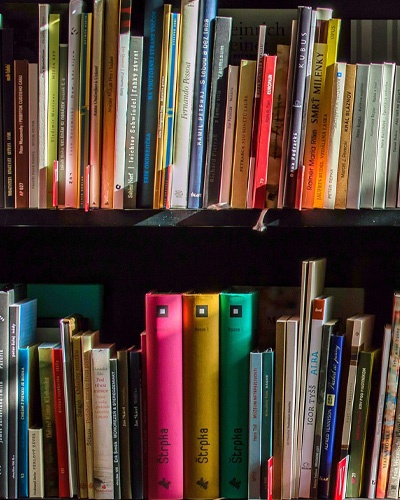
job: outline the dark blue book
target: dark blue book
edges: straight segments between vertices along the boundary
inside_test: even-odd
[[[144,499],[143,462],[143,444],[142,421],[142,396],[141,391],[142,377],[141,360],[142,355],[140,350],[133,350],[129,352],[129,402],[131,453],[131,472],[132,498],[137,499]]]
[[[328,369],[326,395],[322,436],[322,440],[318,486],[318,498],[329,499],[330,480],[332,468],[332,462],[334,442],[336,426],[336,420],[338,403],[340,379],[344,337],[341,335],[332,335],[330,343]]]
[[[137,207],[144,208],[153,208],[154,173],[155,165],[156,142],[158,118],[158,103],[161,51],[163,27],[163,0],[149,0],[145,2],[144,25],[143,63],[142,82],[141,122],[139,144],[139,171],[137,199]]]
[[[195,209],[202,208],[204,172],[206,148],[207,144],[207,134],[209,98],[211,79],[212,48],[213,46],[215,18],[217,14],[217,0],[200,0],[199,15],[199,24],[197,45],[196,70],[193,107],[193,116],[191,146],[191,155],[189,171],[188,208]]]

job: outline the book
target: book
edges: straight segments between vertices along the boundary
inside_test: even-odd
[[[29,140],[27,135],[28,123],[28,113],[29,109],[28,98],[28,60],[14,60],[14,131],[15,171],[15,184],[16,188],[15,197],[15,208],[29,208]]]
[[[350,51],[349,55],[352,63],[381,63],[388,60],[399,63],[397,53],[398,33],[397,31],[399,24],[397,19],[386,19],[382,18],[376,19],[351,19],[350,30]],[[385,40],[385,43],[373,43],[377,40]]]
[[[114,181],[113,208],[119,209],[123,209],[124,193],[125,157],[127,125],[128,95],[128,79],[130,59],[130,28],[131,22],[132,0],[120,0],[119,40],[118,45],[118,62],[116,84],[116,96],[115,141],[114,168]]]
[[[29,453],[29,498],[44,498],[45,494],[44,479],[44,463],[43,440],[43,428],[36,425],[29,428],[29,447],[28,445]]]
[[[318,482],[318,498],[329,498],[329,493],[331,477],[332,465],[333,446],[335,437],[336,427],[337,404],[339,395],[339,390],[341,371],[341,362],[344,337],[340,335],[332,335],[331,340],[328,367],[328,372],[327,385],[322,438],[323,445],[321,451],[319,479]]]
[[[111,403],[112,438],[113,466],[114,494],[114,499],[119,500],[121,499],[121,478],[120,471],[121,467],[120,458],[120,446],[119,423],[118,417],[119,413],[118,394],[118,378],[117,359],[116,354],[109,359],[110,366],[110,381]]]
[[[395,72],[393,94],[393,98],[391,124],[390,138],[389,155],[386,196],[386,201],[385,206],[388,208],[393,208],[397,206],[398,193],[399,153],[398,143],[399,139],[400,109],[400,70],[398,65],[396,65]]]
[[[103,83],[103,62],[104,40],[104,26],[105,0],[95,0],[93,3],[93,37],[92,60],[92,80],[90,100],[90,190],[90,199],[89,203],[91,208],[99,208],[100,204],[100,184],[101,162],[102,119],[103,105],[103,93],[102,89]]]
[[[120,19],[120,0],[105,0],[104,32],[103,73],[103,86],[102,90],[103,94],[102,129],[101,178],[100,207],[110,209],[114,206],[113,205],[114,179],[115,137],[117,77],[118,41]]]
[[[121,349],[117,351],[118,385],[118,400],[119,410],[118,414],[119,418],[120,466],[121,488],[121,497],[125,499],[132,499],[131,474],[131,447],[130,443],[131,439],[130,422],[131,422],[130,409],[131,402],[129,396],[129,354],[132,348],[127,349]],[[133,400],[136,394],[133,392]]]
[[[39,194],[38,183],[39,176],[38,171],[38,99],[38,63],[29,63],[28,68],[28,98],[29,108],[28,112],[29,148],[29,166],[28,170],[29,174],[29,192],[28,196],[29,202],[29,208],[38,208],[38,198]],[[1,140],[0,142],[0,148],[2,147]]]
[[[39,208],[47,208],[47,152],[48,110],[49,82],[48,78],[49,68],[49,26],[50,4],[38,3],[39,43],[38,66],[38,156],[39,174],[38,178],[39,200]]]
[[[183,410],[182,387],[182,296],[178,294],[163,294],[154,292],[146,294],[146,361],[148,448],[148,498],[176,499],[183,498]]]
[[[203,201],[203,207],[207,208],[211,205],[218,203],[219,198],[220,180],[220,173],[222,162],[222,152],[220,146],[222,144],[225,118],[224,114],[226,101],[226,80],[227,76],[226,69],[228,66],[229,50],[232,26],[232,18],[216,16],[215,21],[214,42],[212,54],[211,81],[208,116],[207,143],[204,172]]]
[[[67,87],[68,55],[68,45],[60,43],[59,50],[59,92],[58,99],[59,103],[58,128],[58,169],[57,173],[58,181],[58,185],[57,202],[59,207],[65,206],[65,186],[66,144],[66,118],[67,96]]]
[[[377,403],[376,419],[375,423],[373,445],[370,470],[368,484],[368,498],[375,498],[377,476],[378,468],[380,447],[384,410],[386,390],[387,375],[391,342],[391,325],[385,325],[382,346],[382,357],[380,378],[379,385],[379,391]]]
[[[98,344],[91,349],[92,397],[93,424],[93,458],[94,492],[96,500],[102,498],[106,499],[114,497],[114,465],[112,431],[111,383],[110,364],[110,359],[116,354],[115,344]]]
[[[170,208],[187,208],[188,186],[191,144],[192,122],[194,95],[195,71],[197,44],[191,43],[193,39],[197,40],[198,34],[199,0],[182,0],[181,5],[181,34],[179,64],[177,83],[176,106],[176,121],[175,138],[172,169],[171,171],[170,192]]]
[[[193,114],[190,158],[187,208],[202,208],[203,194],[204,174],[207,145],[207,138],[210,94],[212,57],[213,53],[215,18],[217,14],[217,4],[216,0],[200,0],[199,11],[199,19],[197,41],[196,69],[193,104]]]
[[[220,495],[229,498],[245,498],[248,493],[248,409],[249,387],[248,383],[249,365],[249,353],[255,348],[255,332],[257,320],[257,306],[258,294],[255,290],[239,288],[226,291],[220,294],[220,439]]]
[[[260,498],[268,498],[272,490],[272,486],[270,470],[271,466],[271,460],[273,456],[273,421],[274,399],[274,370],[275,354],[273,350],[269,348],[262,355],[262,412],[261,435],[261,477]]]
[[[184,425],[184,461],[184,498],[207,498],[219,496],[219,389],[218,385],[219,375],[219,308],[219,293],[188,293],[183,295],[182,301],[183,325],[183,400],[185,401],[183,417]],[[196,410],[201,407],[201,414]]]
[[[256,61],[242,60],[240,67],[236,116],[236,125],[233,158],[230,204],[232,208],[246,208],[247,188],[251,140],[253,107],[256,70],[257,66]]]
[[[140,99],[141,93],[142,77],[143,37],[130,36],[130,52],[128,83],[128,105],[126,135],[125,169],[124,176],[123,208],[136,208],[138,181],[139,153],[139,140],[140,108],[141,104]]]
[[[143,494],[144,498],[148,498],[148,436],[147,432],[148,428],[147,401],[147,356],[146,335],[145,331],[140,334],[140,346],[142,362],[141,367],[141,377],[142,397],[141,401],[142,405],[142,429],[143,451]]]
[[[262,352],[252,351],[250,355],[249,386],[249,414],[248,437],[249,446],[248,467],[248,498],[260,498],[261,478],[261,433],[262,411],[262,385],[259,380],[262,380]]]

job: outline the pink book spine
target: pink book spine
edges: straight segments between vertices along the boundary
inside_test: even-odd
[[[149,500],[166,499],[183,499],[183,410],[182,367],[182,294],[146,294],[146,352],[148,436],[148,496]]]
[[[276,67],[276,56],[264,55],[263,68],[263,77],[261,95],[261,100],[259,114],[258,139],[255,173],[253,188],[253,208],[264,208],[265,203],[267,180],[268,161],[272,119],[274,86]]]

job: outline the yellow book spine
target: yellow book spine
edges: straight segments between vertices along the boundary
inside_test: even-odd
[[[209,498],[217,498],[219,494],[219,294],[184,294],[183,299],[183,380],[184,412],[184,498],[198,499]]]
[[[234,156],[232,170],[231,208],[246,208],[247,186],[250,155],[250,149],[252,125],[253,104],[255,89],[256,61],[241,60],[238,94],[234,151]]]

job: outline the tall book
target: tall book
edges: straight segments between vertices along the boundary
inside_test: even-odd
[[[156,499],[176,499],[183,498],[183,409],[182,386],[182,296],[178,294],[147,293],[146,298],[146,358],[148,437],[148,497]]]
[[[208,113],[210,98],[211,70],[213,49],[215,18],[217,14],[217,0],[200,0],[197,42],[196,65],[193,106],[193,116],[191,142],[189,174],[188,197],[187,203],[189,208],[193,209],[202,207],[203,197],[203,185],[206,151],[207,147]]]
[[[28,126],[28,113],[29,109],[28,100],[28,60],[14,60],[14,131],[15,171],[15,184],[16,188],[15,197],[15,208],[29,208],[29,149]]]
[[[121,4],[120,8],[118,58],[116,100],[115,139],[114,172],[114,181],[113,208],[123,209],[124,191],[125,154],[126,146],[127,118],[128,102],[128,81],[130,54],[130,28],[131,22],[132,0],[120,0]]]
[[[191,294],[183,294],[182,304],[183,310],[183,398],[185,402],[184,409],[184,498],[207,498],[219,496],[219,383],[219,294]],[[198,408],[202,409],[200,414]]]
[[[274,389],[274,374],[275,354],[272,349],[267,349],[262,356],[262,413],[261,436],[261,477],[260,498],[268,498],[272,490],[272,484],[270,471],[273,454],[273,423]]]
[[[181,5],[181,28],[180,57],[177,86],[177,101],[176,124],[173,164],[171,174],[170,200],[169,204],[170,208],[187,208],[188,186],[191,145],[192,122],[194,95],[195,72],[197,44],[192,43],[193,38],[198,39],[198,28],[199,8],[200,0],[182,0]]]
[[[214,40],[212,62],[210,95],[208,115],[207,147],[205,161],[203,196],[203,207],[207,208],[211,205],[218,203],[219,198],[220,180],[220,172],[222,163],[222,152],[220,146],[222,144],[225,118],[226,88],[226,82],[230,43],[232,27],[232,18],[216,16],[215,21],[215,25]]]
[[[71,0],[69,6],[69,27],[68,50],[68,69],[67,92],[66,136],[65,192],[65,207],[78,208],[78,158],[79,136],[79,88],[81,33],[81,16],[83,8],[83,0]]]
[[[14,118],[13,99],[10,97],[14,95],[14,71],[13,28],[3,28],[1,31],[1,65],[2,71],[1,75],[2,81],[2,98],[3,104],[2,108],[3,132],[4,170],[4,181],[5,197],[4,204],[5,208],[15,208],[15,182],[14,161],[15,157],[14,144]]]
[[[117,358],[116,353],[110,359],[110,382],[111,404],[112,439],[113,467],[114,497],[115,500],[121,500],[121,476],[120,471],[121,467],[120,456],[120,445],[119,424],[118,417],[119,413],[118,394],[118,377]]]
[[[57,174],[58,180],[58,185],[57,204],[61,207],[65,206],[65,190],[66,180],[65,176],[66,156],[66,116],[67,100],[68,58],[68,44],[60,44],[59,51],[59,94],[58,98],[59,102],[58,131],[58,170]]]
[[[142,390],[141,394],[142,396],[141,400],[142,408],[142,427],[143,457],[143,494],[144,498],[148,498],[148,436],[147,432],[148,426],[147,403],[147,354],[146,333],[145,331],[140,334],[141,358],[142,358],[141,369],[141,386]]]
[[[248,493],[247,465],[248,461],[248,408],[249,388],[248,384],[249,364],[249,354],[255,346],[255,335],[257,320],[257,308],[258,294],[255,290],[238,288],[220,294],[220,441],[220,495],[230,498],[245,498]]]
[[[29,441],[28,439],[29,447],[29,498],[44,498],[45,494],[44,477],[44,468],[43,435],[43,428],[36,425],[29,428]]]
[[[129,381],[129,354],[132,348],[128,349],[121,349],[117,351],[118,379],[118,392],[119,414],[120,449],[120,464],[121,486],[121,496],[125,499],[132,499],[131,472],[131,447],[130,443],[131,437],[130,424],[131,420],[130,413],[130,403],[129,390],[130,386]],[[134,390],[132,399],[135,398]]]
[[[262,378],[262,352],[254,351],[250,353],[249,388],[249,421],[248,432],[249,446],[248,469],[248,498],[260,498],[261,478],[261,433],[262,411],[262,384],[259,383]]]
[[[95,0],[93,3],[93,39],[92,62],[92,68],[91,72],[92,78],[90,105],[90,187],[89,191],[90,195],[89,206],[92,208],[99,208],[100,204],[100,183],[101,161],[102,125],[103,101],[103,72],[104,26],[105,0]]]
[[[38,7],[39,27],[39,39],[38,70],[39,74],[38,85],[38,153],[39,175],[38,179],[39,183],[39,208],[47,208],[47,132],[49,84],[48,78],[49,68],[49,24],[50,4],[39,3]]]
[[[257,66],[256,61],[242,60],[240,68],[236,116],[236,124],[232,173],[230,204],[232,208],[246,208],[247,190],[251,141],[253,106],[254,99],[255,79]]]
[[[111,209],[113,205],[114,179],[115,137],[117,71],[118,47],[118,40],[120,20],[120,10],[121,4],[120,0],[106,0],[105,8],[106,12],[104,19],[104,42],[103,65],[103,105],[102,122],[103,126],[102,133],[101,174],[101,208]]]
[[[145,359],[143,355],[143,343],[140,349],[131,349],[128,354],[129,358],[129,388],[130,392],[129,405],[130,431],[131,465],[131,470],[132,498],[137,499],[141,499],[146,498],[146,477],[145,436],[146,431],[144,427],[145,410],[144,405],[144,396],[146,388],[144,382]]]
[[[91,366],[92,380],[92,399],[93,421],[93,457],[94,479],[94,491],[96,499],[105,499],[114,498],[113,450],[112,431],[111,385],[110,362],[110,358],[116,353],[115,344],[97,344],[97,346],[93,347],[91,353],[92,362]]]
[[[385,206],[388,208],[393,208],[397,206],[398,190],[399,165],[400,161],[399,150],[400,118],[400,69],[399,65],[396,65],[395,72],[395,76],[393,94],[393,99],[391,123],[389,155],[388,172],[386,196],[386,201]]]
[[[28,68],[28,100],[29,106],[28,115],[29,145],[29,194],[28,196],[30,208],[38,208],[38,196],[39,196],[38,181],[39,177],[38,168],[38,63],[29,63]]]

